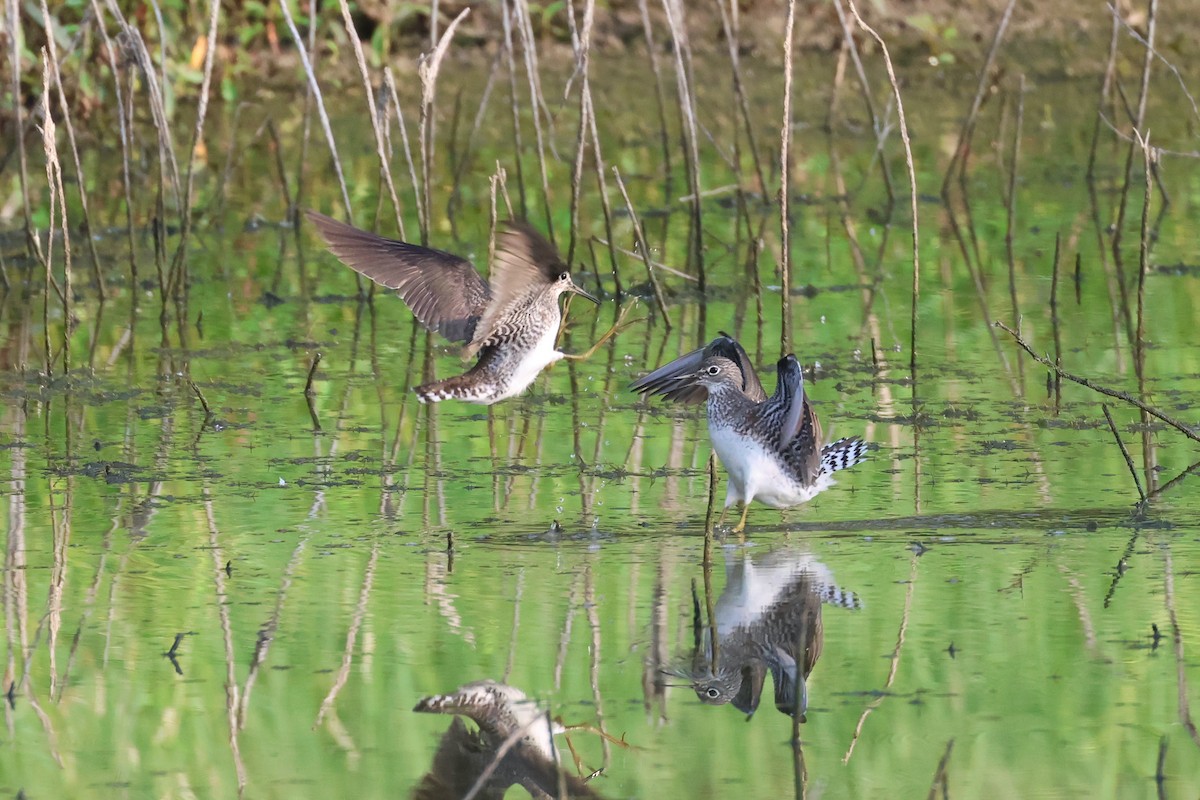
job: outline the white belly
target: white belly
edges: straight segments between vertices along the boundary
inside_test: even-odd
[[[778,457],[764,448],[755,440],[737,435],[731,428],[724,426],[717,427],[710,424],[710,435],[714,449],[728,473],[729,483],[727,491],[726,507],[738,502],[748,503],[755,500],[775,508],[785,508],[805,502],[834,483],[830,475],[824,473],[812,486],[803,486],[786,472]]]
[[[563,358],[564,354],[556,349],[557,326],[552,326],[539,338],[535,346],[519,364],[507,386],[498,394],[493,402],[516,396],[525,390],[545,368]]]

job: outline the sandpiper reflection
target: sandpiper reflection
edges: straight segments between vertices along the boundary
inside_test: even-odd
[[[796,548],[782,548],[754,556],[741,549],[725,551],[726,584],[714,607],[714,625],[702,625],[702,599],[696,602],[696,637],[690,665],[672,671],[688,679],[699,700],[710,705],[730,704],[750,718],[759,706],[767,672],[771,672],[776,709],[804,721],[808,703],[807,680],[821,654],[823,643],[822,605],[828,603],[852,609],[860,606],[857,596],[836,586],[830,570],[810,553]],[[716,631],[717,647],[713,648],[713,627]]]
[[[455,715],[448,730],[444,733],[430,768],[413,791],[413,800],[458,800],[468,795],[479,781],[484,782],[473,796],[482,800],[500,800],[511,786],[519,783],[536,800],[558,797],[560,788],[564,786],[569,796],[579,798],[597,798],[602,797],[581,779],[560,769],[551,735],[565,731],[561,725],[550,720],[544,709],[518,689],[489,679],[463,685],[453,693],[423,698],[413,709],[417,712]],[[479,728],[471,730],[462,717],[472,719]]]

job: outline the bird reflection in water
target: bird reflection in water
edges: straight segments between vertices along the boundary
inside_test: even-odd
[[[412,709],[417,712],[455,715],[448,730],[444,733],[430,768],[413,791],[413,800],[459,800],[474,791],[473,797],[483,800],[499,800],[512,785],[519,784],[536,800],[558,797],[561,789],[573,798],[601,798],[585,781],[560,769],[552,736],[565,731],[564,727],[550,720],[547,713],[518,689],[491,680],[468,683],[452,693],[424,698]],[[478,728],[472,731],[462,718],[470,718]]]
[[[700,599],[695,599],[694,648],[690,665],[670,670],[673,674],[688,679],[699,700],[710,705],[730,704],[750,718],[759,706],[767,672],[771,672],[776,709],[804,723],[808,704],[807,680],[821,654],[823,643],[822,605],[828,603],[852,609],[860,608],[857,596],[836,586],[830,570],[805,550],[779,549],[754,557],[743,551],[726,550],[726,584],[714,607],[712,624],[703,626]],[[717,647],[713,647],[714,627]]]

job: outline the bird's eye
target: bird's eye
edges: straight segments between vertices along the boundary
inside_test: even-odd
[[[559,277],[559,281],[566,282],[570,280],[570,276],[569,272],[563,271]]]
[[[714,687],[709,687],[706,691],[707,697],[711,699],[716,699],[719,695],[719,691]]]
[[[715,376],[719,374],[719,367],[713,365],[708,367],[706,371],[711,376]]]

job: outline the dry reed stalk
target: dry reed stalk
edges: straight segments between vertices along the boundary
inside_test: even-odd
[[[694,282],[698,282],[696,276],[691,275],[676,269],[657,261],[652,260],[651,265],[654,269],[668,273],[685,281]],[[600,237],[592,237],[592,241],[596,241],[618,253],[635,258],[641,258],[641,254],[636,252],[612,243]]]
[[[1101,83],[1096,115],[1085,176],[1090,186],[1094,181],[1096,157],[1102,120],[1104,119],[1103,108],[1110,101],[1112,86],[1115,78],[1120,26],[1118,16],[1115,12],[1112,16],[1112,23],[1108,56]]]
[[[46,374],[50,376],[54,359],[50,350],[49,329],[49,286],[53,276],[52,270],[55,227],[55,212],[57,207],[63,243],[64,263],[64,277],[61,292],[63,323],[62,353],[64,374],[70,374],[70,339],[73,327],[71,317],[72,279],[71,248],[66,200],[56,136],[57,129],[50,106],[51,98],[50,90],[52,70],[47,48],[43,47],[41,51],[42,71],[42,138],[47,184],[49,191],[49,214],[47,246],[44,261],[46,276],[46,293],[43,310],[44,314],[46,357]]]
[[[789,354],[792,350],[791,270],[790,206],[792,101],[793,65],[793,47],[796,0],[789,0],[784,39],[784,79],[783,118],[781,127],[780,164],[780,184],[779,195],[781,234],[780,252],[781,292],[781,352]]]
[[[94,277],[97,282],[99,299],[102,304],[107,296],[106,287],[100,267],[100,261],[95,245],[87,198],[86,184],[74,130],[74,126],[63,85],[57,50],[57,44],[51,24],[51,16],[45,0],[41,0],[42,17],[45,28],[49,61],[53,76],[53,82],[56,87],[60,113],[65,127],[75,169],[77,188],[79,195],[85,236],[93,266]],[[88,26],[86,20],[81,26],[81,36]]]
[[[898,83],[888,49],[881,37],[869,26],[862,19],[853,0],[848,0],[849,7],[859,26],[873,37],[881,47],[885,65],[896,103],[899,125],[904,148],[910,186],[910,209],[912,216],[912,246],[913,272],[911,300],[910,368],[914,378],[914,398],[916,389],[915,377],[917,365],[917,338],[918,308],[920,292],[918,192],[910,139]],[[1016,0],[1010,0],[1009,13]]]
[[[1154,59],[1154,47],[1157,23],[1158,0],[1149,0],[1147,23],[1147,36],[1145,42],[1145,51],[1137,109],[1132,121],[1135,132],[1143,130],[1148,99],[1151,69]],[[1120,248],[1127,209],[1129,188],[1132,180],[1133,159],[1138,142],[1130,140],[1124,167],[1124,177],[1111,244],[1114,259],[1119,265],[1121,261]],[[1121,281],[1124,292],[1124,280],[1121,274]]]
[[[1144,135],[1134,130],[1143,153],[1145,185],[1141,222],[1139,249],[1139,270],[1137,300],[1137,320],[1134,344],[1136,353],[1135,364],[1140,375],[1143,365],[1145,341],[1145,321],[1144,317],[1145,301],[1145,283],[1149,268],[1149,247],[1150,243],[1149,220],[1149,213],[1151,202],[1151,179],[1152,153],[1150,145],[1150,135],[1148,131]]]
[[[635,211],[626,189],[618,168],[614,166],[613,171],[619,190],[625,202],[626,208],[631,220],[635,239],[650,281],[658,307],[668,331],[672,328],[667,308],[666,301],[660,284],[651,264],[649,249],[645,239],[644,231]]]
[[[1051,320],[1055,350],[1054,359],[1056,365],[1061,366],[1061,333],[1060,320],[1058,314],[1058,296],[1060,256],[1061,248],[1061,233],[1056,233],[1054,256],[1052,270],[1052,279],[1050,301]],[[1061,378],[1056,371],[1053,381],[1056,414],[1061,407]]]
[[[330,151],[343,199],[347,222],[353,224],[353,211],[343,170],[323,96],[306,46],[299,33],[287,2],[281,2],[279,6],[283,12],[285,22],[293,39],[312,94],[315,99],[317,109]],[[362,284],[359,278],[360,293]]]
[[[355,29],[347,0],[339,0],[339,5],[348,39],[351,43],[364,89],[379,162],[380,175],[386,185],[393,207],[399,235],[402,240],[406,238],[402,215],[402,209],[398,199],[392,175],[379,115],[372,86],[361,43]]]
[[[241,150],[238,139],[242,112],[251,105],[245,101],[239,101],[234,107],[228,126],[226,151],[225,158],[218,181],[215,200],[209,213],[215,220],[223,217],[227,194],[227,189],[230,182],[235,161],[235,154]]]
[[[1145,286],[1149,268],[1149,249],[1152,236],[1150,230],[1150,209],[1152,193],[1151,175],[1153,159],[1149,131],[1143,136],[1135,131],[1143,152],[1144,180],[1144,192],[1139,243],[1139,266],[1137,296],[1137,324],[1134,342],[1134,360],[1139,396],[1146,396],[1145,350]],[[1154,453],[1148,416],[1144,410],[1141,414],[1141,432],[1143,463],[1148,489],[1153,492],[1157,478]],[[1143,493],[1142,500],[1147,496]]]
[[[509,0],[501,0],[502,20],[504,39],[504,49],[507,60],[513,140],[513,156],[521,218],[528,218],[528,211],[521,155],[523,148],[522,144],[515,56],[512,33],[512,17],[517,12],[509,10]]]
[[[12,102],[13,129],[18,132],[16,139],[16,147],[18,155],[20,190],[24,222],[24,230],[29,251],[37,256],[41,265],[45,269],[44,256],[33,230],[32,215],[29,193],[30,189],[27,157],[23,133],[25,124],[21,85],[23,34],[24,28],[21,22],[17,0],[6,0],[6,27],[8,32],[9,60],[12,68],[10,93]]]
[[[1008,266],[1009,291],[1012,310],[1012,324],[1014,328],[1019,327],[1020,314],[1015,279],[1014,233],[1016,224],[1016,194],[1024,111],[1025,75],[1021,74],[1019,81],[1017,100],[1017,112],[1010,158],[1010,167],[1007,194],[1007,205],[1005,244]]]
[[[498,50],[493,59],[471,129],[464,146],[464,156],[457,161],[454,169],[450,197],[447,203],[447,214],[452,226],[456,225],[457,211],[461,203],[461,189],[462,181],[471,162],[477,136],[483,125],[497,76],[502,53]]]
[[[515,661],[518,645],[518,638],[520,623],[520,612],[524,589],[525,572],[521,568],[517,573],[513,607],[513,615],[509,637],[509,649],[504,671],[500,683],[508,683]]]
[[[591,124],[590,79],[589,75],[591,34],[594,17],[594,0],[585,0],[582,25],[577,39],[574,43],[576,60],[576,74],[581,74],[579,122],[576,143],[576,153],[571,180],[571,189],[569,235],[566,260],[567,265],[573,263],[578,236],[579,209],[585,153]],[[574,10],[568,11],[573,20]]]
[[[409,136],[407,126],[396,87],[393,73],[390,68],[384,68],[384,83],[391,100],[391,104],[395,111],[401,135],[401,140],[414,196],[414,201],[420,226],[424,227],[428,225],[428,214],[423,202],[421,184],[418,179]]]
[[[529,83],[531,114],[534,126],[538,160],[542,187],[542,198],[548,239],[552,242],[556,242],[553,226],[546,155],[547,139],[543,129],[543,111],[547,108],[541,89],[536,50],[536,39],[533,33],[528,4],[527,0],[513,0],[518,30],[520,34],[527,78]],[[545,115],[547,120],[551,117],[547,111]]]
[[[182,196],[182,205],[178,210],[180,214],[180,233],[171,268],[172,277],[169,283],[174,286],[182,293],[186,291],[187,275],[186,247],[191,227],[192,194],[194,179],[196,150],[201,141],[207,113],[215,57],[220,9],[220,0],[211,0],[202,79],[199,95],[197,114],[190,146]],[[185,321],[181,318],[179,324],[182,330]]]
[[[720,11],[723,31],[728,47],[732,71],[734,93],[745,130],[750,152],[758,182],[757,193],[766,194],[766,180],[755,139],[749,106],[741,70],[739,51],[740,18],[737,0],[730,0],[728,11],[726,7],[726,0],[716,0]]]
[[[97,0],[90,0],[104,47],[104,52],[113,80],[118,110],[118,127],[121,143],[123,188],[125,203],[126,225],[129,249],[131,300],[134,309],[136,309],[138,293],[136,289],[138,281],[138,272],[134,232],[132,186],[130,170],[130,150],[132,102],[126,103],[122,89],[121,74],[117,59],[117,52],[104,24],[103,13]]]
[[[608,194],[607,180],[605,174],[605,164],[601,149],[590,83],[585,83],[584,89],[587,113],[590,127],[590,139],[593,151],[593,165],[604,219],[605,233],[608,240],[609,260],[615,286],[616,301],[619,305],[623,298],[623,293],[615,247],[613,243],[613,214]],[[597,281],[599,284],[599,273],[597,269]]]
[[[701,295],[706,295],[707,284],[703,253],[703,232],[701,209],[700,164],[696,114],[696,105],[691,74],[691,51],[684,21],[682,4],[677,0],[662,0],[672,37],[675,62],[677,96],[681,114],[685,152],[685,165],[692,199],[689,232],[689,264],[696,272],[698,279],[698,288]],[[699,332],[700,338],[704,337],[703,324]],[[702,320],[705,306],[701,305]]]
[[[161,84],[152,79],[154,72],[148,49],[139,31],[131,26],[115,7],[115,0],[109,0],[109,6],[121,27],[130,54],[145,80],[147,98],[159,150],[159,204],[165,203],[167,175],[169,175],[177,209],[182,207],[182,186],[176,154],[163,99],[166,83],[164,72]],[[160,239],[165,233],[164,213],[159,213],[157,222]],[[170,293],[164,283],[162,288],[164,300]],[[129,98],[132,104],[132,90]],[[160,271],[162,266],[160,253]]]
[[[283,146],[276,126],[272,118],[268,116],[263,125],[268,137],[270,148],[273,152],[276,171],[280,184],[280,188],[287,211],[287,219],[293,219],[297,205],[293,199],[288,183],[285,164],[283,158]]]
[[[306,80],[302,116],[302,131],[297,170],[296,206],[292,216],[292,223],[297,233],[297,238],[300,242],[299,233],[300,223],[299,210],[304,204],[305,178],[311,132],[311,118],[314,101],[314,92],[311,84]],[[320,20],[320,14],[310,14],[308,29],[308,51],[311,55],[312,62],[315,68],[320,53],[316,47],[316,33]],[[301,282],[305,281],[305,272],[303,268],[303,260],[301,260]]]
[[[968,151],[979,112],[985,97],[989,78],[996,55],[1012,16],[1017,0],[1009,0],[999,22],[983,64],[979,71],[979,83],[967,116],[962,126],[954,152],[944,177],[941,191],[943,196],[948,196],[950,183],[955,173],[955,167],[961,167]]]
[[[656,105],[659,117],[659,128],[663,159],[663,170],[665,175],[671,175],[670,142],[666,114],[666,104],[658,55],[647,5],[647,0],[638,0],[638,6],[642,23],[647,55],[651,71],[654,76],[654,82]]]
[[[792,717],[792,738],[791,742],[793,758],[793,789],[797,800],[806,800],[808,775],[806,763],[803,751],[803,744],[800,735],[800,723],[799,714]],[[801,679],[800,670],[797,670],[797,684]]]
[[[861,93],[880,149],[887,133],[887,124],[881,122],[857,44],[854,38],[850,23],[843,8],[841,0],[835,0],[834,4],[843,32],[843,37],[860,86]],[[885,158],[880,158],[881,172],[888,198],[888,215],[896,200],[890,168]]]
[[[434,105],[436,98],[436,85],[441,63],[452,40],[456,28],[470,11],[469,5],[448,25],[438,44],[430,53],[425,55],[420,63],[419,70],[422,88],[422,100],[420,124],[420,149],[422,160],[422,192],[425,215],[421,227],[421,241],[423,245],[428,245],[431,208],[431,186],[432,162],[434,158]]]

